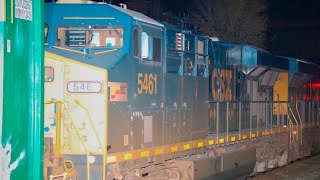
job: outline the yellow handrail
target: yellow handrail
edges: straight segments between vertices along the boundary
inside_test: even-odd
[[[302,126],[303,128],[302,120],[300,116],[300,113],[298,107],[298,102],[296,102],[296,109],[300,123],[300,138],[301,136],[300,140],[301,146],[303,142],[302,137]]]
[[[291,108],[289,107],[291,113],[295,121],[297,126],[299,126],[298,122]],[[288,120],[289,118],[291,125],[292,123],[292,129],[293,127],[294,129],[293,124],[290,118],[288,116]],[[284,105],[284,107],[286,110],[287,112],[287,109]],[[291,135],[291,129],[290,131],[290,137]],[[300,140],[300,141],[302,145],[302,140]],[[302,128],[301,131],[300,133],[302,133]],[[303,137],[299,138],[302,139],[302,138]],[[298,140],[298,135],[297,138]]]
[[[67,114],[69,117],[75,128],[77,134],[80,139],[80,140],[84,147],[86,152],[88,152],[88,150],[84,142],[78,129],[75,124],[74,120],[72,118],[66,105],[63,101],[62,103],[65,107]]]
[[[45,104],[49,104],[62,103],[62,101],[58,100],[48,100],[50,101],[45,101]]]
[[[76,99],[75,102],[75,103],[81,107],[83,109],[84,109],[89,119],[90,124],[92,127],[98,142],[101,149],[102,149],[103,145],[102,147],[102,143],[97,131],[97,130],[92,121],[92,118],[89,111],[80,101],[81,100]]]
[[[51,46],[54,48],[67,51],[73,52],[86,55],[87,53],[75,50],[67,48],[65,48],[57,46]]]
[[[288,111],[287,108],[284,103],[281,103],[285,109],[288,115]],[[293,124],[290,118],[288,118],[291,123]]]
[[[84,109],[89,119],[89,121],[92,127],[98,142],[101,149],[102,151],[103,149],[103,167],[104,165],[103,170],[103,180],[107,179],[106,178],[106,174],[104,173],[106,173],[104,168],[106,167],[106,154],[107,150],[103,146],[97,130],[93,123],[91,115],[88,109],[89,108],[87,108],[80,102],[81,101],[77,99],[76,98],[74,102],[78,105],[83,109]]]
[[[76,126],[74,121],[71,116],[67,107],[63,101],[63,104],[65,107],[67,113],[72,122],[73,123],[78,136],[85,149],[87,158],[87,180],[90,180],[90,169],[89,156],[89,152],[84,142],[78,129]]]
[[[298,122],[293,112],[291,107],[289,107],[291,113],[295,121],[297,126],[299,126]],[[298,136],[296,138],[298,141]]]
[[[292,148],[292,141],[294,141],[293,134],[292,136],[293,128],[293,124],[291,118],[288,117],[290,125],[289,126],[290,131],[289,129],[290,135],[290,148]]]
[[[110,49],[112,50],[107,50],[94,53],[96,55],[107,53],[115,51],[117,51],[117,49]]]
[[[54,153],[56,155],[60,155],[61,143],[61,129],[62,113],[62,109],[61,107],[62,101],[56,100],[49,100],[51,101],[46,101],[45,104],[54,104],[58,105],[56,107],[56,117],[55,115],[56,123],[56,140],[55,144]]]
[[[288,115],[289,124],[289,134],[290,138],[289,136],[290,142],[290,149],[292,145],[292,139],[291,141],[292,135],[292,130],[293,124],[291,119]],[[289,112],[286,106],[284,105],[286,104],[282,104],[285,109],[287,113],[288,114]]]
[[[59,100],[49,100],[51,101],[46,101],[45,104],[63,104],[70,119],[74,125],[76,132],[86,152],[87,158],[87,180],[90,180],[90,168],[89,157],[89,153],[88,149],[85,144],[78,129],[75,124],[74,120],[72,118],[66,105],[63,101]],[[58,123],[57,123],[56,130],[56,144],[56,148],[59,148],[59,154],[60,152],[61,144],[60,140],[61,132],[61,123],[60,123],[58,127]],[[60,116],[59,119],[60,117],[59,121],[61,122],[62,116]],[[62,109],[61,107],[60,111],[61,115],[62,115],[61,111]],[[56,121],[58,122],[58,120]],[[58,142],[57,140],[58,138]]]

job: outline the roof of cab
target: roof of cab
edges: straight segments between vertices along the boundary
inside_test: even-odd
[[[124,13],[136,20],[150,24],[162,27],[164,27],[164,25],[145,15],[141,13],[127,9],[113,5],[107,4],[110,6],[115,9]]]
[[[117,6],[109,4],[103,3],[84,4],[74,3],[54,3],[50,2],[52,3],[46,3],[46,7],[51,8],[60,7],[56,9],[53,10],[58,12],[54,14],[57,16],[57,15],[64,16],[80,16],[78,17],[86,16],[90,17],[92,16],[101,17],[105,15],[106,10],[110,13],[114,15],[118,16],[121,14],[125,15],[117,18],[119,18],[130,17],[135,20],[143,22],[147,24],[154,25],[160,27],[164,27],[164,25],[149,17],[137,12]],[[88,8],[88,6],[92,7],[92,10],[88,12],[89,11],[83,11],[83,10]],[[73,9],[76,8],[79,10],[75,11],[70,11],[71,6]],[[46,17],[50,16],[54,13],[51,12],[50,13],[46,15]]]

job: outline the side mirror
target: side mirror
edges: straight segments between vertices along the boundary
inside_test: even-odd
[[[44,34],[45,39],[44,40],[45,45],[48,45],[48,35],[49,27],[47,23],[45,23]]]

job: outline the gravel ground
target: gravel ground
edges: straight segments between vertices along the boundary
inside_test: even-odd
[[[285,179],[289,180],[320,180],[320,154],[317,155],[312,157],[305,158],[301,160],[289,164],[283,167],[275,169],[271,171],[264,173],[261,174],[257,176],[249,178],[251,180],[281,180]]]

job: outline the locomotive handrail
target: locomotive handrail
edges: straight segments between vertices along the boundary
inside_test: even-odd
[[[62,101],[58,100],[48,100],[50,101],[45,101],[45,104],[49,104],[62,103]]]
[[[289,122],[291,127],[289,127],[290,131],[289,129],[290,135],[290,148],[292,146],[292,142],[291,138],[295,138],[292,136],[292,131],[294,131],[294,126],[292,121],[290,117],[288,115]],[[292,114],[298,126],[299,124],[297,122],[295,117],[290,107],[287,108],[284,104],[283,105],[289,115],[289,113],[288,109],[290,109],[290,111]]]
[[[90,168],[89,157],[89,153],[88,149],[85,144],[78,129],[75,124],[74,120],[72,118],[66,105],[63,101],[62,102],[65,107],[67,113],[72,122],[73,123],[78,136],[82,144],[85,149],[87,158],[87,180],[90,180]]]
[[[52,100],[50,101],[46,101],[45,104],[63,104],[65,109],[66,109],[67,114],[74,125],[76,132],[86,152],[87,160],[87,180],[90,180],[90,168],[89,157],[89,153],[88,149],[85,144],[78,129],[75,125],[75,123],[71,116],[67,107],[64,101],[58,100]],[[57,125],[56,134],[56,138],[60,140],[61,124],[59,125]],[[60,151],[60,146],[61,142],[59,140],[59,144],[57,141],[56,145],[59,149]],[[62,119],[62,115],[60,118],[61,118],[60,120]],[[61,112],[61,109],[60,110]]]
[[[296,107],[295,105],[296,109],[300,123],[300,138],[301,136],[300,140],[301,146],[302,144],[302,126],[303,128],[302,120],[300,116],[300,113],[298,107],[298,100],[296,103]]]
[[[289,107],[291,114],[292,114],[295,121],[298,126],[299,124],[293,112],[291,107]]]
[[[81,100],[76,99],[74,102],[78,105],[84,110],[85,110],[89,119],[90,124],[92,127],[98,142],[101,149],[102,149],[103,145],[102,147],[102,143],[97,131],[97,130],[92,121],[92,118],[88,109],[88,108],[85,107],[80,101]]]
[[[115,51],[117,51],[117,49],[113,49],[109,50],[106,50],[93,53],[96,55],[103,54]]]
[[[84,142],[78,129],[75,124],[74,120],[72,118],[66,105],[63,101],[62,103],[65,107],[67,114],[74,125],[76,131],[78,136],[80,139],[80,140],[84,147],[86,152],[88,152],[88,150]]]
[[[205,101],[208,103],[218,103],[216,102],[223,103],[228,103],[226,102],[233,103],[240,103],[238,102],[245,103],[252,103],[250,102],[257,103],[266,103],[264,102],[271,103],[283,103],[298,102],[303,102],[301,101],[257,101],[241,100],[242,101],[236,100],[231,101],[229,100],[226,100],[222,101]],[[304,101],[307,102],[320,102],[318,101]]]
[[[180,50],[173,48],[167,47],[167,50],[171,51],[175,51],[179,53],[183,53],[191,55],[197,55],[206,56],[210,56],[207,54],[203,54],[195,52],[186,51],[184,50]]]
[[[208,103],[288,103],[291,101],[205,101]]]
[[[45,104],[57,104],[57,105],[56,109],[57,108],[55,117],[56,121],[56,141],[54,150],[55,154],[60,155],[61,143],[61,136],[60,138],[61,130],[61,120],[62,122],[61,104],[64,102],[57,100],[49,100],[51,101],[46,101]]]
[[[289,129],[290,127],[289,133],[290,131],[290,147],[292,150],[292,142],[294,142],[294,138],[293,134],[294,128],[291,118],[287,118],[291,121],[289,121],[290,124]]]
[[[289,138],[290,142],[289,140],[290,144],[290,148],[292,149],[292,145],[293,137],[292,133],[293,131],[293,125],[292,121],[290,117],[288,117],[289,121],[289,136],[290,134]]]
[[[86,55],[88,54],[85,52],[75,50],[67,48],[60,47],[58,46],[51,46],[54,48],[67,51],[73,52]]]
[[[89,108],[87,108],[80,102],[81,101],[77,99],[76,98],[74,102],[78,105],[83,109],[84,109],[89,119],[90,124],[92,127],[97,140],[101,149],[101,151],[102,149],[104,153],[103,154],[104,158],[106,157],[106,153],[105,148],[104,149],[100,138],[98,134],[97,130],[92,121],[92,118],[90,113],[88,109]],[[103,167],[103,180],[105,179],[105,171]],[[90,171],[88,168],[88,172]]]

